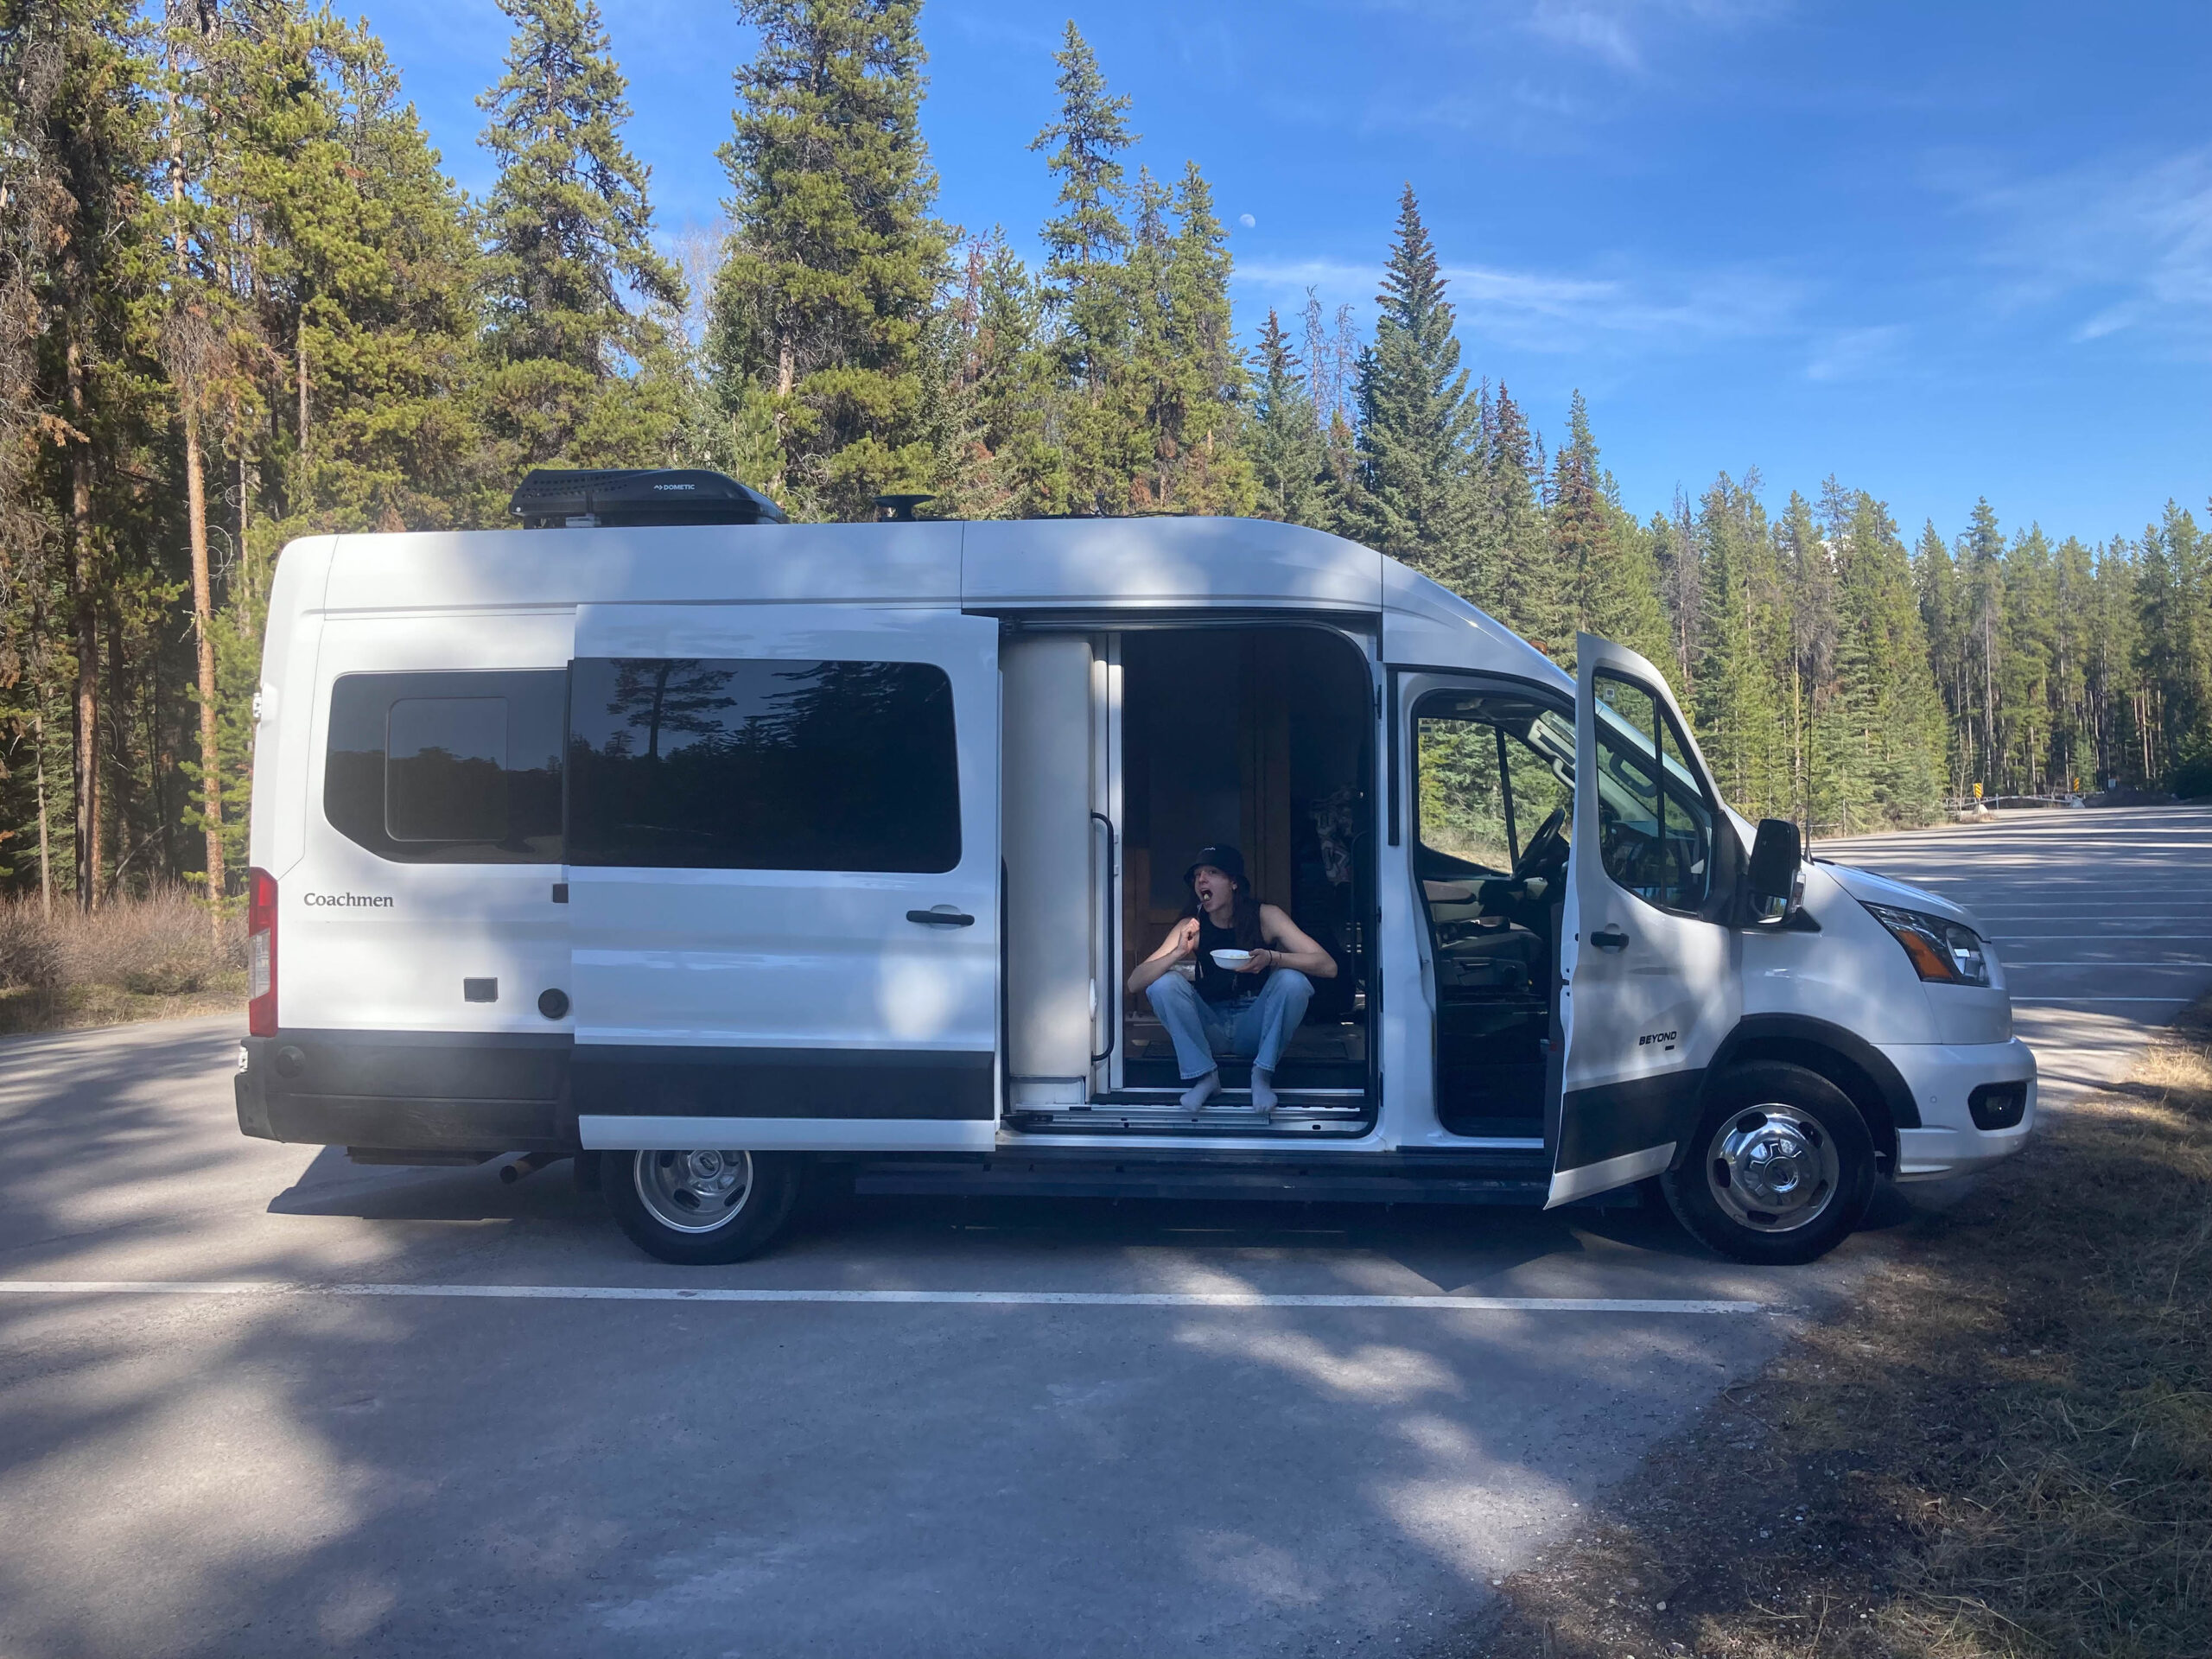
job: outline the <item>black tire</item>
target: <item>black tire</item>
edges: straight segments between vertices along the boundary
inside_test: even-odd
[[[605,1153],[601,1161],[600,1187],[616,1221],[632,1243],[656,1259],[678,1265],[720,1265],[746,1260],[770,1244],[789,1219],[801,1182],[802,1160],[791,1154],[644,1151]],[[721,1178],[698,1182],[689,1160],[743,1160],[748,1173],[719,1195],[715,1189]],[[671,1200],[686,1191],[693,1196],[689,1207]]]
[[[1677,1219],[1702,1243],[1735,1260],[1765,1265],[1796,1265],[1825,1255],[1859,1224],[1872,1197],[1877,1174],[1872,1140],[1862,1115],[1841,1090],[1815,1071],[1783,1062],[1760,1062],[1732,1070],[1715,1080],[1686,1156],[1660,1179],[1662,1189]]]

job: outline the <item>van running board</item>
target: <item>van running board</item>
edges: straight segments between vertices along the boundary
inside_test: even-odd
[[[982,1164],[938,1166],[905,1161],[866,1165],[855,1171],[854,1191],[861,1195],[1075,1198],[1140,1199],[1237,1199],[1312,1203],[1412,1204],[1541,1207],[1548,1193],[1548,1179],[1536,1177],[1335,1173],[1290,1167],[1274,1170],[1182,1168],[1033,1162],[1015,1158],[993,1158]],[[1632,1186],[1580,1199],[1566,1208],[1611,1210],[1639,1208],[1643,1199]]]
[[[1008,1109],[1004,1119],[1007,1127],[1024,1133],[1186,1133],[1207,1135],[1278,1135],[1316,1132],[1363,1133],[1370,1118],[1363,1093],[1355,1090],[1286,1091],[1271,1114],[1261,1113],[1250,1104],[1249,1090],[1224,1090],[1196,1113],[1182,1106],[1177,1090],[1128,1090],[1082,1105]]]

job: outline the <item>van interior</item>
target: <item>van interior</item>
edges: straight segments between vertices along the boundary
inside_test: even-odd
[[[1374,912],[1373,687],[1365,659],[1348,641],[1321,627],[1212,627],[1131,631],[1122,635],[1122,871],[1120,967],[1122,982],[1193,905],[1185,874],[1198,848],[1226,841],[1243,850],[1255,896],[1281,907],[1338,962],[1337,976],[1316,982],[1313,997],[1274,1077],[1285,1103],[1275,1121],[1308,1129],[1364,1122],[1370,1093],[1369,936]],[[1123,1000],[1123,1094],[1171,1098],[1184,1087],[1167,1035],[1142,995]],[[1223,1058],[1224,1104],[1233,1109],[1249,1101],[1249,1063]]]

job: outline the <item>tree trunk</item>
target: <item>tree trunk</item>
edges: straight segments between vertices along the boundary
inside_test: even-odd
[[[103,791],[112,821],[111,870],[106,871],[111,897],[118,892],[126,862],[139,849],[132,848],[131,813],[135,807],[135,779],[130,753],[130,658],[124,645],[124,627],[119,610],[111,606],[105,612],[107,639],[107,684],[105,715],[110,727],[109,740],[105,746],[110,774]]]
[[[221,922],[217,905],[227,890],[221,834],[221,797],[206,494],[199,420],[199,365],[188,340],[184,343],[177,383],[185,444],[188,532],[197,664],[202,808],[205,827],[205,862],[212,924],[219,938]],[[168,151],[174,264],[178,289],[175,301],[181,305],[189,273],[184,224],[185,191],[182,141],[177,111],[175,38],[172,23],[169,50]],[[203,36],[212,29],[213,12],[203,9],[197,20]]]
[[[46,783],[44,724],[43,721],[44,688],[42,683],[37,690],[41,707],[34,721],[36,752],[35,785],[38,823],[41,898],[42,916],[50,922],[53,912],[53,901],[48,812]]]
[[[304,469],[309,449],[309,382],[308,353],[305,333],[305,309],[303,305],[296,326],[296,382],[297,385],[297,433],[299,454],[302,472],[300,505],[303,505],[306,496]]]
[[[97,906],[102,854],[99,776],[98,608],[92,568],[92,482],[82,344],[73,319],[65,353],[67,400],[76,434],[70,442],[70,512],[67,582],[71,607],[76,669],[73,712],[73,826],[77,903],[87,913]]]
[[[196,413],[188,405],[185,417],[186,457],[194,626],[196,638],[200,769],[207,893],[212,903],[223,898],[227,889],[222,835],[220,762],[217,715],[215,656],[212,633],[212,589],[207,530],[207,507]],[[219,913],[214,924],[219,933]]]

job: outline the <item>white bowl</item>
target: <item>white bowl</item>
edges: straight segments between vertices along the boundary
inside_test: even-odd
[[[1217,965],[1226,969],[1235,969],[1249,962],[1253,953],[1243,950],[1226,949],[1212,950],[1210,954]]]

